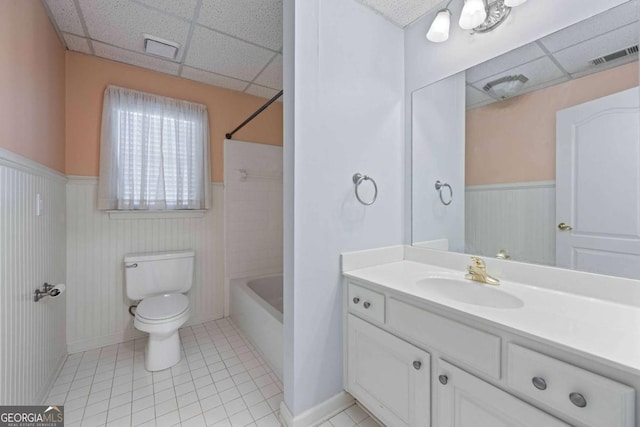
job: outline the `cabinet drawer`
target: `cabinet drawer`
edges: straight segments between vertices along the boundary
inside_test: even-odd
[[[444,355],[448,356],[495,379],[500,379],[501,343],[501,338],[496,336],[467,326],[394,299],[390,298],[387,303],[387,324],[389,328],[417,343],[436,349]]]
[[[633,426],[635,413],[634,405],[635,389],[550,357],[510,343],[507,347],[507,382],[510,387],[571,417],[588,426]]]
[[[384,323],[385,319],[385,296],[382,294],[349,282],[348,287],[348,297],[349,311],[366,318],[371,319],[380,323]]]

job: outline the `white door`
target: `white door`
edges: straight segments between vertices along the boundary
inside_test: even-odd
[[[556,185],[556,260],[558,266],[592,272],[640,279],[640,146],[639,89],[634,88],[557,112]]]
[[[348,391],[387,426],[398,427],[402,426],[413,427],[430,426],[430,358],[429,354],[354,316],[348,315]]]
[[[434,427],[441,427],[569,427],[569,425],[493,386],[444,361],[439,359],[437,373],[433,380],[436,406],[434,417]]]

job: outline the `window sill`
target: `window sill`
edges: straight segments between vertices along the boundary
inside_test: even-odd
[[[107,210],[110,219],[114,220],[131,219],[169,219],[192,218],[202,218],[206,212],[206,210],[170,210],[158,211],[136,210]]]

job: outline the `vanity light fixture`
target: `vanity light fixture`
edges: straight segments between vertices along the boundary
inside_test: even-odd
[[[509,7],[515,7],[520,5],[526,2],[526,0],[504,0],[505,5]]]
[[[495,99],[502,100],[512,97],[518,94],[520,90],[529,79],[525,76],[521,74],[517,75],[506,76],[489,82],[482,89]]]
[[[487,17],[487,9],[485,4],[485,0],[464,0],[464,4],[459,21],[459,24],[462,29],[470,30],[482,24]]]
[[[462,0],[464,3],[459,22],[459,26],[465,30],[471,30],[475,33],[482,33],[492,31],[506,19],[513,7],[523,4],[527,0]],[[447,41],[449,36],[451,13],[448,7],[451,2],[443,9],[438,11],[426,35],[428,40],[437,43]]]
[[[442,42],[447,41],[449,37],[451,12],[447,9],[443,9],[438,12],[426,36],[429,41],[436,42]]]

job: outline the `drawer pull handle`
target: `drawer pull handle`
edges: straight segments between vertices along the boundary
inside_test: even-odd
[[[372,305],[368,302],[364,302],[363,306],[364,306],[365,309],[367,309]]]
[[[420,370],[422,365],[421,361],[415,361],[413,362],[413,366],[416,370]]]
[[[582,408],[587,406],[587,402],[586,400],[582,394],[573,392],[569,396],[571,402],[576,406]]]
[[[358,304],[360,302],[360,298],[356,297],[353,298],[353,303],[356,304]]]
[[[446,385],[448,382],[448,377],[445,375],[440,375],[439,378],[439,382],[444,385]]]
[[[535,388],[539,390],[546,390],[547,386],[546,382],[543,378],[539,377],[534,377],[532,380],[532,382]]]

